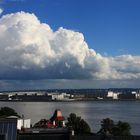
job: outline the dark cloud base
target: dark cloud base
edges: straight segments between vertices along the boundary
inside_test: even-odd
[[[1,80],[0,83],[0,91],[4,91],[23,90],[37,90],[54,89],[89,89],[87,88],[91,89],[94,88],[92,89],[111,88],[138,88],[140,87],[140,83],[139,80],[130,80],[132,81],[124,80],[63,80],[54,80],[50,79],[52,80]]]

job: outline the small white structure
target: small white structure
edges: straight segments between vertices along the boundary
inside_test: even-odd
[[[118,99],[118,95],[121,93],[115,93],[112,91],[108,91],[107,97],[110,98],[114,99]]]
[[[71,95],[70,94],[62,93],[51,93],[47,95],[52,96],[52,100],[68,100],[69,99]]]
[[[58,94],[52,94],[52,100],[63,100],[64,99],[64,95],[62,94],[56,93]]]
[[[135,91],[130,92],[133,94],[134,94],[138,93]]]
[[[17,122],[17,129],[21,130],[21,128],[30,128],[31,124],[31,120],[29,119],[18,119]]]
[[[107,97],[113,97],[113,92],[112,91],[108,91]]]
[[[140,99],[140,91],[136,92],[137,91],[133,91],[130,93],[134,94],[136,99]]]
[[[120,95],[118,93],[114,93],[113,95],[113,99],[118,99],[118,95]]]
[[[136,93],[136,95],[135,93],[136,99],[140,99],[140,93]]]

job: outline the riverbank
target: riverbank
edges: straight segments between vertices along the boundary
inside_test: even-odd
[[[140,101],[140,99],[75,99],[71,100],[45,100],[47,101],[43,100],[0,100],[0,102],[83,102],[88,101],[86,102],[95,101],[102,101],[100,102],[105,101],[111,101],[112,103],[112,101],[116,102],[121,101]]]

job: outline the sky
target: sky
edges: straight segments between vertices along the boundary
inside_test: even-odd
[[[139,10],[140,0],[0,0],[0,59],[0,90],[31,89],[67,88],[111,88],[109,87],[125,88],[129,87],[136,88],[140,87],[140,32],[140,8]]]

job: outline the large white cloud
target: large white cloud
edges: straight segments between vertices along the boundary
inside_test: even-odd
[[[0,75],[0,79],[63,79],[85,79],[89,78],[94,79],[140,79],[140,56],[125,55],[116,57],[104,57],[88,47],[87,43],[85,42],[84,37],[82,33],[77,32],[60,27],[57,31],[53,31],[48,24],[41,23],[35,15],[30,13],[18,12],[19,13],[10,14],[3,16],[0,20]]]

